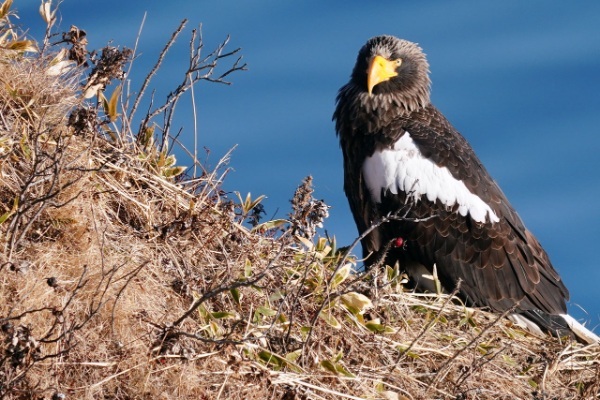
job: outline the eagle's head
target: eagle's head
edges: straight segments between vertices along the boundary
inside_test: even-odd
[[[359,52],[350,82],[358,94],[363,105],[370,109],[393,106],[398,107],[405,112],[414,111],[429,104],[430,84],[428,63],[422,50],[417,44],[391,36],[379,36],[369,39]]]

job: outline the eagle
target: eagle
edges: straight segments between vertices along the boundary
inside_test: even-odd
[[[457,287],[459,295],[468,305],[485,308],[498,313],[509,313],[516,323],[538,333],[545,332],[555,335],[571,335],[587,343],[599,342],[600,338],[567,314],[568,290],[539,242],[528,229],[466,140],[430,101],[429,65],[423,50],[413,42],[386,35],[371,38],[360,50],[349,81],[339,91],[333,118],[343,154],[344,172],[344,189],[361,238],[365,268],[384,263],[391,266],[397,262],[407,274],[416,289],[432,290],[431,276],[435,269],[439,282],[449,293]]]

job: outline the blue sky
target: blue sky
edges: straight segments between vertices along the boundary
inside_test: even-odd
[[[432,101],[466,137],[526,223],[542,243],[571,291],[570,311],[575,316],[589,320],[592,326],[600,325],[600,274],[598,255],[600,233],[600,51],[600,2],[527,1],[507,0],[501,2],[461,1],[400,2],[306,1],[299,2],[265,1],[113,1],[64,0],[59,13],[64,31],[72,24],[88,32],[89,49],[100,48],[112,39],[114,45],[133,47],[145,11],[147,16],[131,78],[133,88],[138,87],[180,20],[189,19],[187,29],[178,41],[153,84],[157,101],[178,85],[186,68],[190,30],[202,23],[206,49],[212,49],[230,33],[232,49],[240,46],[249,70],[231,76],[232,86],[204,84],[195,87],[201,145],[210,148],[208,163],[213,164],[236,144],[225,189],[269,196],[265,203],[268,216],[286,217],[294,190],[305,175],[313,175],[316,195],[333,207],[325,228],[343,245],[350,243],[357,234],[342,188],[343,173],[341,155],[331,118],[337,91],[348,79],[359,48],[372,36],[389,33],[421,44],[431,64]],[[21,23],[33,37],[41,38],[43,25],[37,12],[39,2],[15,0]],[[190,103],[181,105],[176,115],[176,128],[183,128],[183,140],[191,147],[193,131]]]

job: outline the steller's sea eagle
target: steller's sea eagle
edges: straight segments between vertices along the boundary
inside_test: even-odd
[[[538,331],[542,329],[556,335],[571,334],[586,342],[599,342],[599,338],[567,314],[568,291],[541,245],[527,228],[465,139],[430,102],[429,65],[423,52],[417,44],[391,36],[379,36],[371,39],[361,48],[349,82],[339,90],[334,118],[344,158],[344,187],[358,230],[362,234],[387,215],[402,216],[379,225],[362,239],[363,254],[367,268],[380,260],[391,266],[397,261],[409,276],[416,287],[427,288],[431,286],[423,275],[431,274],[435,265],[439,281],[447,291],[453,291],[460,280],[459,293],[468,304],[488,308],[495,312],[514,310],[513,319]]]

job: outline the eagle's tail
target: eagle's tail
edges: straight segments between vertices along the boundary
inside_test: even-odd
[[[559,316],[561,316],[569,327],[572,333],[579,339],[590,344],[596,343],[600,343],[600,337],[580,323],[571,316],[567,314],[563,314]]]
[[[509,318],[516,324],[532,332],[543,335],[544,331],[548,332],[555,336],[570,336],[575,338],[581,342],[589,344],[600,344],[600,337],[580,323],[568,314],[552,315],[536,310],[530,310],[517,314],[512,314]]]

